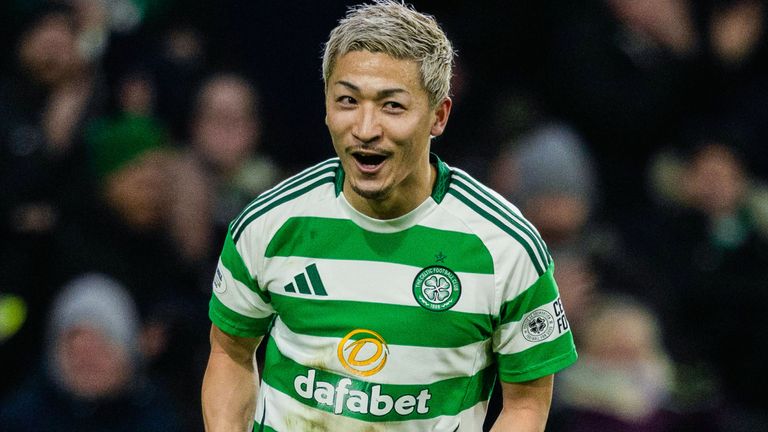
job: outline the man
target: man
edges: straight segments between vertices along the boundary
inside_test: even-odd
[[[481,431],[489,394],[497,376],[502,380],[503,408],[494,430],[543,431],[552,394],[552,374],[576,361],[576,352],[552,275],[552,262],[538,234],[511,205],[460,170],[451,168],[430,153],[430,139],[443,133],[450,113],[449,82],[454,51],[434,19],[390,0],[353,8],[331,33],[323,59],[328,128],[338,157],[312,167],[258,197],[230,226],[215,278],[210,309],[212,349],[202,391],[205,422],[209,431],[244,431],[255,418],[254,430],[305,431],[412,430]],[[253,351],[267,332],[269,336],[260,386],[256,384]]]
[[[183,430],[173,401],[164,387],[144,369],[140,349],[140,321],[139,312],[130,291],[116,280],[101,273],[85,273],[68,282],[55,296],[47,321],[47,337],[40,367],[29,369],[25,383],[5,401],[0,401],[0,423],[4,432],[23,432],[57,430],[90,432],[103,431],[125,432],[146,430],[172,432]]]

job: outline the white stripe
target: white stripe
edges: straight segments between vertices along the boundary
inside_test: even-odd
[[[413,281],[422,268],[413,266],[373,261],[355,261],[307,258],[299,257],[273,257],[267,259],[266,270],[261,279],[267,289],[281,295],[288,295],[300,297],[306,295],[286,293],[284,286],[293,280],[294,276],[303,273],[309,264],[315,263],[328,296],[313,296],[312,300],[338,300],[382,303],[387,304],[420,307],[413,294]],[[456,272],[461,284],[461,295],[456,305],[452,307],[451,311],[475,313],[490,315],[499,314],[493,309],[494,299],[494,276],[490,274],[483,274]]]
[[[538,251],[536,244],[532,240],[526,231],[521,230],[510,223],[503,218],[499,216],[495,209],[490,208],[472,196],[467,192],[456,186],[451,186],[455,191],[462,195],[465,199],[470,201],[485,211],[495,216],[498,221],[513,231],[517,233],[522,240],[529,246],[536,260],[544,271],[547,268],[546,261],[542,261],[542,258]]]
[[[453,179],[458,182],[489,200],[498,208],[498,212],[516,221],[526,229],[534,239],[541,249],[545,251],[546,247],[538,232],[533,225],[527,222],[521,212],[512,204],[492,189],[486,187],[482,188],[477,187],[472,183],[463,178],[455,175]],[[509,206],[503,206],[496,203],[489,196],[493,197],[506,204]],[[467,174],[460,170],[456,170],[467,176]],[[543,259],[547,260],[546,255]]]
[[[221,303],[231,310],[241,315],[253,318],[264,318],[269,316],[275,312],[272,306],[264,303],[260,297],[245,285],[234,278],[229,270],[222,264],[220,259],[218,268],[222,273],[223,277],[221,288],[214,289],[214,293]]]
[[[233,232],[240,230],[245,221],[255,212],[256,212],[284,196],[301,188],[307,185],[311,181],[305,178],[301,180],[291,187],[281,191],[279,190],[286,184],[303,175],[300,174],[279,184],[262,195],[263,197],[259,198],[248,206],[245,212],[239,217],[238,221],[233,227]],[[313,174],[334,165],[335,163],[324,163],[307,170],[305,177],[311,177]],[[313,182],[329,177],[335,177],[336,173],[332,171],[310,180]],[[266,199],[263,198],[269,195],[273,191],[279,192]]]
[[[263,412],[265,416],[265,424],[274,429],[281,432],[325,431],[362,432],[420,432],[425,431],[448,432],[476,432],[481,430],[487,407],[487,402],[481,402],[463,411],[455,416],[441,416],[430,419],[390,422],[368,422],[339,415],[307,406],[262,382],[259,394],[255,420],[259,421]]]
[[[337,351],[341,338],[310,336],[294,333],[278,318],[275,322],[271,335],[282,354],[305,366],[322,369],[363,380],[384,384],[427,384],[451,378],[473,376],[479,371],[489,366],[494,360],[491,351],[491,339],[456,348],[444,348],[422,347],[388,344],[388,352],[385,365],[377,374],[367,377],[359,377],[345,369],[338,357]]]
[[[557,320],[563,315],[562,311],[556,311],[554,305],[557,301],[549,302],[530,312],[522,316],[521,320],[506,323],[499,327],[494,334],[494,346],[499,354],[515,354],[526,350],[539,344],[552,341],[560,337],[563,333],[567,333],[569,329],[561,329]],[[524,328],[528,325],[527,319],[535,315],[542,318],[540,322],[547,326],[542,330],[536,329],[532,330]],[[549,334],[546,338],[541,339],[543,336]],[[527,336],[523,333],[526,329]]]

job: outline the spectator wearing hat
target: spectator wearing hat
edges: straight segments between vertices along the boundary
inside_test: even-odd
[[[65,286],[54,302],[48,322],[45,355],[42,366],[0,409],[0,422],[5,432],[32,432],[53,430],[87,432],[109,431],[113,432],[146,430],[171,432],[180,430],[177,412],[164,390],[144,374],[139,349],[139,315],[129,292],[114,279],[95,273],[80,276]]]

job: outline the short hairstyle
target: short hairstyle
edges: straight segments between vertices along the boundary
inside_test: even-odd
[[[352,51],[367,51],[375,53],[384,53],[401,60],[413,60],[419,64],[421,83],[428,95],[430,106],[434,108],[445,98],[449,96],[454,54],[451,43],[433,16],[421,13],[409,6],[393,0],[377,0],[373,3],[360,5],[350,8],[347,14],[331,32],[324,48],[323,63],[323,77],[326,90],[337,59]]]

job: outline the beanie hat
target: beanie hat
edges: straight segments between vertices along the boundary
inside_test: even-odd
[[[98,330],[114,343],[126,349],[129,354],[136,355],[138,351],[139,318],[136,306],[129,292],[116,281],[102,274],[90,273],[76,278],[63,287],[61,292],[54,302],[49,323],[49,337],[52,342],[59,336],[68,330],[80,325],[87,325]]]
[[[150,151],[164,148],[168,140],[167,131],[155,120],[148,117],[130,114],[123,114],[116,118],[103,118],[95,121],[87,128],[85,139],[88,147],[91,169],[98,179],[102,179]]]
[[[541,195],[560,195],[571,196],[584,200],[591,208],[596,198],[596,177],[592,160],[581,137],[570,127],[561,123],[550,123],[536,129],[520,138],[512,149],[511,154],[517,161],[519,169],[520,188],[515,192],[515,198],[524,202]]]

